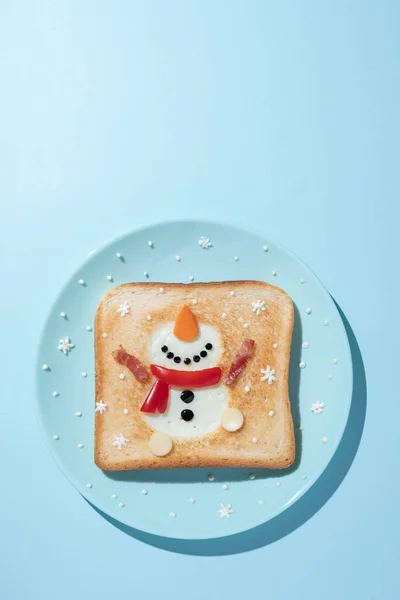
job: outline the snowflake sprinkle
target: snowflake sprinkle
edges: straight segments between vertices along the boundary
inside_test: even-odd
[[[198,244],[204,249],[208,249],[213,246],[209,238],[203,236],[201,237],[200,238]]]
[[[261,381],[267,381],[270,386],[274,381],[276,381],[277,380],[275,376],[275,369],[270,369],[272,368],[268,365],[265,369],[261,369],[260,372],[264,374],[261,378]]]
[[[230,504],[226,505],[226,506],[221,503],[220,504],[221,508],[218,511],[220,515],[221,518],[225,518],[225,517],[229,518],[232,513],[234,512]]]
[[[256,315],[260,315],[262,311],[264,311],[266,310],[265,305],[265,301],[257,300],[259,301],[253,302],[252,303],[252,311],[256,313]]]
[[[325,408],[325,404],[322,402],[318,401],[314,403],[313,403],[311,407],[311,411],[315,414],[319,414],[322,413],[324,408]]]
[[[96,402],[96,406],[95,410],[96,414],[97,412],[101,414],[101,415],[104,414],[107,408],[107,405],[101,400],[98,402]]]
[[[58,346],[58,350],[62,351],[65,354],[63,355],[67,355],[70,350],[75,347],[75,345],[71,343],[71,341],[69,337],[68,336],[64,339],[60,339],[60,343]]]
[[[119,308],[117,310],[118,313],[123,317],[130,312],[130,306],[125,300],[125,302],[121,304]]]
[[[115,440],[112,444],[112,446],[115,446],[119,449],[117,450],[121,450],[123,446],[126,446],[129,440],[127,439],[120,433],[118,436],[115,436]]]

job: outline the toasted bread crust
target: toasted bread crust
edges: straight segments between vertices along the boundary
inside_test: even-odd
[[[106,293],[97,309],[95,321],[96,399],[107,403],[107,410],[104,415],[95,414],[95,463],[99,468],[108,471],[161,468],[201,467],[241,467],[282,469],[291,465],[295,457],[295,442],[288,390],[290,350],[294,319],[293,305],[289,296],[279,288],[260,281],[232,281],[226,282],[181,284],[173,283],[134,283],[121,285]],[[201,323],[207,323],[220,329],[224,351],[220,365],[226,374],[233,358],[243,339],[250,337],[256,341],[255,351],[242,375],[229,386],[229,406],[239,408],[245,416],[245,424],[239,432],[229,433],[220,427],[212,434],[196,438],[175,438],[172,452],[164,457],[156,457],[148,449],[148,440],[153,431],[141,416],[140,407],[153,382],[139,384],[130,373],[113,360],[112,351],[121,344],[145,364],[150,364],[147,352],[148,337],[153,327],[163,322],[173,321],[183,303],[189,303]],[[270,385],[261,379],[260,369],[265,369],[268,364],[276,370],[277,381]],[[120,450],[112,446],[113,437],[120,432],[129,440],[129,444]],[[266,311],[257,316],[252,310],[252,301],[265,300]],[[122,318],[116,310],[123,301],[128,301],[131,307],[129,316]],[[245,394],[243,390],[245,384],[251,385],[251,394]],[[149,311],[153,317],[150,322],[145,319]],[[125,407],[129,408],[129,416],[122,414]],[[125,379],[119,379],[119,373],[124,373]],[[235,292],[234,296],[228,295],[231,290]],[[220,318],[224,311],[227,318]],[[242,327],[247,321],[249,328]],[[274,416],[268,416],[272,409]]]

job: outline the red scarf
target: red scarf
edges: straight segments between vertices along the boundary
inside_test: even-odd
[[[202,388],[218,384],[222,374],[221,367],[216,367],[195,371],[183,371],[170,369],[157,365],[151,364],[150,369],[152,373],[157,379],[146,398],[140,410],[149,413],[154,413],[158,410],[159,413],[165,413],[168,403],[170,385],[186,389],[195,388]]]

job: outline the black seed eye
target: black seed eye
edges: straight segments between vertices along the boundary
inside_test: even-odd
[[[194,415],[193,411],[189,409],[186,409],[181,412],[181,416],[184,421],[190,421],[193,419]]]
[[[207,350],[211,350],[213,347],[211,343],[207,343],[205,346],[205,347]]]
[[[207,352],[204,350],[200,352],[200,356],[203,358],[205,358],[207,356]]]
[[[175,355],[171,352],[168,352],[167,357],[168,359],[172,359],[174,356]]]
[[[161,349],[162,351],[162,352],[166,353],[168,350],[168,348],[165,344],[164,347],[163,345]]]
[[[181,358],[179,356],[175,356],[174,358],[174,362],[176,363],[180,363],[181,362]]]
[[[181,394],[180,397],[183,402],[187,403],[187,404],[192,402],[194,399],[194,394],[192,391],[188,390],[184,390]]]
[[[185,358],[184,361],[185,364],[188,365],[191,363],[191,359],[189,358]]]
[[[194,356],[193,357],[193,361],[196,362],[196,363],[200,361],[200,356],[196,355]]]

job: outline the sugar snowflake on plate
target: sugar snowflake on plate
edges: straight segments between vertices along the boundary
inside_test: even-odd
[[[230,504],[226,505],[225,505],[222,503],[220,503],[220,507],[221,507],[218,511],[220,515],[221,518],[229,518],[232,513],[234,512]]]
[[[112,444],[112,446],[114,446],[118,448],[118,450],[120,450],[127,445],[127,442],[130,441],[126,438],[120,433],[119,435],[115,436],[115,440]]]
[[[208,249],[213,246],[209,238],[203,236],[201,237],[200,238],[198,244],[204,249]]]
[[[318,401],[314,403],[313,403],[311,407],[311,411],[315,414],[319,414],[322,413],[324,408],[325,408],[325,404],[322,402]]]
[[[96,403],[95,413],[99,413],[102,415],[106,412],[107,406],[108,405],[102,402],[104,401],[100,400],[101,401],[97,402]]]
[[[72,344],[70,339],[68,336],[63,339],[59,340],[58,350],[62,351],[65,355],[67,355],[71,349],[75,347],[75,344]]]
[[[128,314],[130,310],[130,306],[125,300],[125,302],[121,304],[117,311],[122,317],[126,316]]]
[[[253,302],[252,303],[252,311],[256,313],[256,315],[260,315],[262,311],[264,311],[266,310],[265,305],[265,301],[257,300],[259,301]]]
[[[261,381],[267,381],[270,386],[274,381],[276,381],[277,380],[275,376],[275,369],[270,369],[272,368],[268,365],[265,369],[261,369],[260,372],[264,374],[261,378]]]

